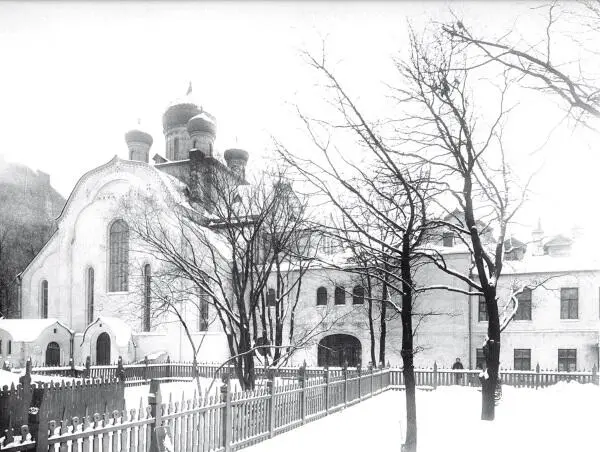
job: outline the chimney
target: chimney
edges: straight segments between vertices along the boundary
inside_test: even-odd
[[[229,149],[225,151],[224,156],[228,167],[239,177],[245,181],[245,169],[249,156],[248,152],[244,150],[240,149]]]

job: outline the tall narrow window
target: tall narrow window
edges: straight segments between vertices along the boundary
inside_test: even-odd
[[[129,244],[129,229],[127,224],[122,220],[117,220],[111,226],[109,234],[109,291],[112,292],[128,291],[128,278],[129,262],[128,258]]]
[[[514,319],[517,320],[532,320],[532,289],[526,288],[516,297],[518,301],[518,307]]]
[[[41,318],[48,318],[48,282],[47,280],[43,280],[41,284]]]
[[[345,290],[344,288],[340,286],[336,286],[334,294],[335,305],[341,305],[345,304]]]
[[[478,304],[479,308],[478,320],[481,322],[482,321],[487,321],[488,319],[487,305],[484,296],[480,295]]]
[[[87,320],[88,324],[92,324],[94,317],[94,270],[91,266],[87,271],[86,280],[86,289],[87,307]]]
[[[199,302],[198,325],[198,331],[205,331],[208,329],[209,317],[209,296],[207,291],[202,287],[199,292]]]
[[[179,157],[178,158],[179,147],[179,138],[177,137],[175,137],[173,141],[173,157],[176,161]]]
[[[143,272],[144,281],[143,304],[143,331],[148,332],[151,330],[151,277],[152,279],[151,271],[151,267],[149,264],[145,264]]]
[[[364,302],[364,297],[365,291],[363,286],[358,285],[353,288],[353,304],[363,304]]]
[[[560,314],[560,319],[578,319],[578,288],[561,288],[560,297],[561,297]]]
[[[327,290],[326,288],[321,286],[317,290],[317,305],[327,305]]]

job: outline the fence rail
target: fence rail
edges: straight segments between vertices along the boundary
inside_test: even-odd
[[[158,441],[171,441],[175,452],[194,451],[235,451],[330,414],[387,390],[401,389],[404,384],[403,370],[399,368],[375,369],[325,369],[305,368],[285,369],[278,377],[296,379],[293,383],[279,386],[275,384],[273,372],[268,370],[258,373],[259,378],[269,376],[267,387],[245,392],[232,392],[230,383],[223,385],[219,397],[205,397],[195,394],[191,399],[163,402],[160,391],[160,381],[191,376],[195,372],[190,363],[176,363],[152,364],[143,365],[96,366],[100,373],[95,375],[126,375],[129,368],[132,381],[152,381],[149,393],[148,405],[129,410],[113,409],[106,404],[92,415],[70,416],[65,412],[48,422],[48,416],[30,416],[26,424],[16,431],[9,427],[0,443],[0,451],[97,451],[158,451]],[[543,371],[537,366],[535,371],[501,370],[501,378],[504,384],[540,388],[565,380],[599,384],[596,368],[590,372],[567,372]],[[475,386],[479,384],[479,370],[439,369],[435,365],[429,369],[415,369],[416,386],[434,389],[440,386],[457,384]],[[204,365],[196,371],[207,376],[228,375],[233,369]],[[51,404],[59,405],[55,395]],[[124,387],[122,378],[118,384]]]

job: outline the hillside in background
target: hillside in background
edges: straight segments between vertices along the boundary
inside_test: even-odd
[[[35,171],[23,165],[5,161],[0,154],[0,314],[5,317],[18,317],[18,296],[15,278],[28,264],[43,246],[54,231],[55,225],[54,221],[60,213],[66,201],[51,185],[49,175],[40,171]]]

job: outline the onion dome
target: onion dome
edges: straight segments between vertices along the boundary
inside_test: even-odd
[[[248,161],[249,155],[250,154],[246,151],[241,149],[231,148],[233,149],[227,149],[224,153],[224,157],[226,161],[227,162],[235,160],[239,160]]]
[[[216,125],[213,117],[205,112],[203,112],[197,115],[196,115],[189,120],[187,124],[187,130],[190,136],[201,133],[208,133],[214,136],[216,135]]]
[[[125,135],[125,139],[128,144],[130,143],[137,142],[146,144],[150,147],[153,143],[153,137],[148,133],[139,129],[140,128],[135,128],[128,131]]]
[[[201,113],[202,110],[198,106],[192,99],[192,87],[190,82],[186,95],[182,98],[176,100],[171,103],[163,115],[163,132],[173,127],[185,126],[191,118]]]

